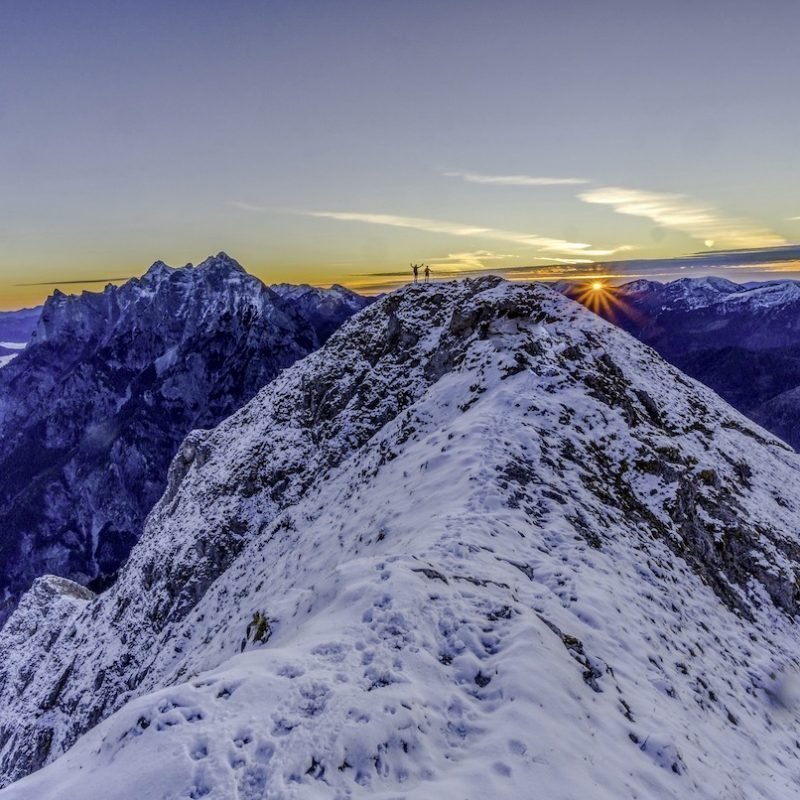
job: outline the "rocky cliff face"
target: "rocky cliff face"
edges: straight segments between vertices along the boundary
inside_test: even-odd
[[[167,487],[114,586],[94,599],[65,583],[37,582],[0,635],[0,759],[5,783],[58,760],[5,790],[1,798],[282,797],[440,796],[523,797],[534,784],[544,797],[781,798],[792,794],[799,761],[792,718],[791,670],[798,670],[798,456],[635,340],[547,288],[490,279],[406,288],[381,300],[349,322],[322,349],[288,369],[218,428],[189,435],[172,464]]]
[[[141,532],[144,518],[165,488],[168,467],[181,441],[192,429],[211,427],[240,407],[278,373],[319,346],[336,326],[368,302],[351,293],[323,292],[301,306],[266,287],[223,253],[196,267],[174,269],[156,262],[143,278],[97,293],[68,296],[56,292],[44,307],[28,348],[0,372],[0,591],[0,621],[4,621],[25,589],[40,575],[52,572],[98,590],[108,585]]]

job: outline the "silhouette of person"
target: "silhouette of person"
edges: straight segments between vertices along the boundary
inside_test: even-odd
[[[429,265],[426,265],[424,271],[424,281],[425,283],[429,283],[431,271]]]
[[[419,266],[418,264],[412,264],[413,276],[413,282],[416,283],[418,282],[418,278]]]

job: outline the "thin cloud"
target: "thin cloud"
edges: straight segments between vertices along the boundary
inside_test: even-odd
[[[482,262],[505,259],[519,259],[519,255],[503,254],[494,254],[487,251],[474,251],[466,253],[456,253],[443,257],[427,258],[422,261],[433,266],[432,270],[438,278],[454,279],[482,274],[511,275],[521,272],[535,271],[544,274],[552,270],[587,270],[595,262],[579,259],[562,259],[542,257],[533,257],[533,260],[545,261],[546,265],[538,266],[491,266]],[[411,273],[410,269],[379,272],[351,273],[350,278],[399,278],[401,283],[407,282]]]
[[[90,284],[105,284],[131,280],[135,276],[128,277],[102,278],[63,280],[28,283],[19,283],[13,285],[16,287],[54,286],[67,285]]]
[[[476,250],[474,251],[451,253],[444,257],[430,258],[425,260],[433,264],[438,264],[444,271],[456,273],[473,269],[486,269],[485,261],[495,261],[519,257],[509,254],[500,254],[485,250]]]
[[[464,172],[454,171],[441,173],[446,177],[459,178],[466,182],[481,184],[512,186],[548,186],[589,184],[591,180],[584,178],[562,177],[530,176],[521,174],[511,175],[489,175],[471,172]]]
[[[232,200],[225,203],[229,207],[244,211],[258,213],[265,213],[270,210],[265,207],[243,201]]]
[[[444,257],[428,258],[424,261],[440,266],[442,273],[452,276],[477,272],[485,272],[495,274],[500,274],[520,268],[514,267],[492,266],[486,262],[500,261],[508,259],[520,260],[519,254],[500,254],[483,250],[463,252],[449,254]],[[553,256],[526,256],[527,260],[544,261],[550,264],[554,262],[565,265],[585,265],[594,263],[591,259],[573,258],[560,258]],[[525,266],[523,269],[529,270],[534,268]]]
[[[523,247],[530,247],[546,251],[559,252],[581,256],[610,255],[622,249],[593,249],[589,243],[574,242],[538,235],[432,219],[386,214],[378,214],[357,212],[307,211],[302,213],[309,216],[349,222],[358,222],[418,230],[433,233],[462,237],[482,238],[510,243]]]
[[[645,191],[618,187],[601,187],[585,191],[577,196],[584,202],[612,206],[617,213],[647,218],[661,227],[679,230],[698,240],[721,244],[727,247],[756,248],[780,245],[786,243],[784,238],[747,220],[725,217],[712,207],[701,204],[686,195]]]

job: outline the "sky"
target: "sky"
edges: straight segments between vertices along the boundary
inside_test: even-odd
[[[785,246],[800,242],[800,106],[797,101],[799,7],[795,0],[490,2],[448,1],[178,0],[30,0],[0,4],[0,309],[40,303],[56,286],[73,292],[141,274],[157,259],[178,266],[224,249],[266,282],[340,283],[372,293],[408,279],[410,261],[428,263],[438,279],[487,270],[525,279],[608,275],[611,281],[642,275],[665,279],[686,274],[721,274],[736,280],[800,276],[800,253]],[[741,262],[728,251],[749,251]]]

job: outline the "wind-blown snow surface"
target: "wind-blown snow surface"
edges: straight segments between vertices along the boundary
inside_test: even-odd
[[[114,587],[94,600],[41,579],[0,634],[0,739],[5,780],[18,777],[78,742],[56,762],[0,793],[2,800],[65,798],[506,798],[788,798],[798,793],[800,769],[790,677],[798,667],[797,597],[799,457],[640,344],[549,289],[487,280],[406,288],[358,314],[318,352],[293,366],[214,432],[192,434],[175,459],[168,488]],[[270,619],[272,636],[260,644],[245,639],[247,624],[258,611]]]

